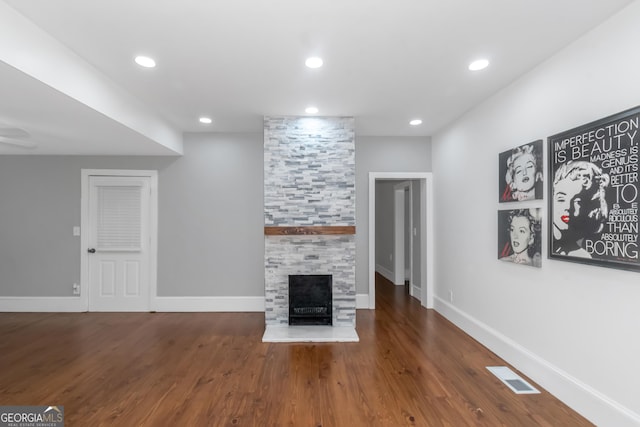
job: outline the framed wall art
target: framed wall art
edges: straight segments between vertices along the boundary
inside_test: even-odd
[[[638,204],[640,197],[639,172],[640,110],[639,106],[552,136],[548,138],[549,168],[549,216],[551,223],[549,227],[549,258],[623,269],[640,271]]]
[[[507,202],[542,199],[543,195],[543,143],[541,139],[533,142],[519,146],[499,154],[499,202]]]
[[[541,267],[541,241],[542,237],[541,226],[541,208],[531,208],[527,209],[498,210],[498,260],[537,267]]]

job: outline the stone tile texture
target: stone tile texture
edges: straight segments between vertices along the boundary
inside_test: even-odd
[[[355,146],[353,117],[264,117],[264,210],[265,226],[355,226]],[[288,325],[288,274],[331,274],[333,283],[333,326],[355,326],[355,235],[341,236],[265,236],[265,316],[267,325]]]

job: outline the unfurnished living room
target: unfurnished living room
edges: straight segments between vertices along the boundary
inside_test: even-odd
[[[533,2],[454,0],[232,1],[0,0],[0,426],[468,426],[640,426],[640,368],[639,148],[640,144],[640,0],[545,0]]]

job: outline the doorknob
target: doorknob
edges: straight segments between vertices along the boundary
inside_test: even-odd
[[[94,253],[97,251],[93,248],[89,248],[88,251],[88,253]]]

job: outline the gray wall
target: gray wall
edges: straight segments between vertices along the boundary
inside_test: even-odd
[[[410,221],[411,217],[411,199],[412,195],[407,188],[404,193],[405,193],[404,204],[404,227],[405,231],[404,236],[405,272],[405,280],[408,280],[410,277],[410,257],[407,255],[410,254],[411,248],[411,225]]]
[[[264,296],[263,239],[263,138],[261,134],[230,134],[226,135],[196,134],[187,135],[185,143],[185,156],[177,160],[160,173],[160,219],[158,287],[160,296]]]
[[[72,226],[80,226],[80,169],[155,169],[159,171],[159,222],[158,295],[164,296],[264,296],[263,235],[263,134],[188,134],[185,138],[185,155],[178,157],[0,156],[0,296],[71,296],[71,285],[80,281],[80,239],[72,236]],[[427,137],[356,137],[356,293],[368,294],[368,172],[431,172],[431,142]]]
[[[375,254],[376,268],[381,267],[393,273],[395,269],[394,261],[390,257],[394,252],[394,241],[395,237],[394,222],[394,185],[398,182],[392,181],[383,181],[381,180],[376,182],[375,195],[376,193],[375,206],[376,221],[375,228],[375,241],[376,249]]]
[[[80,281],[80,237],[72,237],[72,226],[80,226],[80,169],[154,169],[159,171],[158,296],[264,296],[263,269],[262,166],[263,150],[262,134],[229,135],[192,134],[185,137],[185,156],[178,157],[0,156],[0,296],[71,296],[71,285]]]

